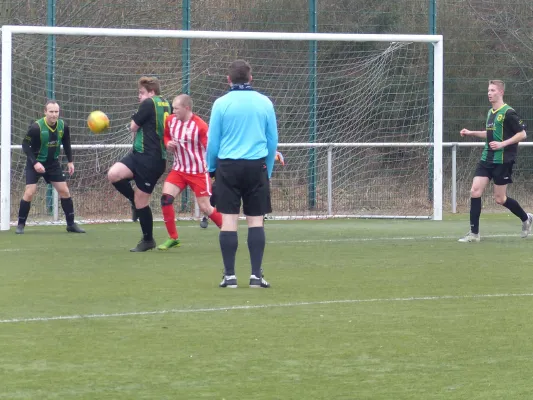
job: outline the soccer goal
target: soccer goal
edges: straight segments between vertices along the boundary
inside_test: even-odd
[[[137,79],[143,75],[155,75],[161,80],[163,95],[170,100],[179,93],[187,92],[193,97],[195,112],[208,122],[212,102],[227,91],[226,72],[230,62],[239,58],[249,61],[253,69],[253,87],[274,100],[278,119],[281,149],[286,165],[277,164],[271,181],[274,218],[311,218],[340,216],[442,218],[442,133],[443,37],[438,35],[408,35],[227,32],[18,26],[2,26],[1,229],[6,230],[16,219],[19,202],[25,187],[24,175],[25,157],[20,146],[30,123],[41,117],[47,97],[56,99],[61,107],[61,116],[70,125],[76,171],[67,181],[74,199],[77,219],[84,221],[115,221],[129,219],[129,206],[106,180],[107,169],[131,149],[131,137],[126,127],[138,106]],[[35,223],[63,222],[55,193],[42,180],[27,221]],[[94,110],[102,110],[110,117],[111,125],[107,132],[97,135],[91,133],[86,126],[87,115]],[[194,201],[191,195],[182,197],[177,206],[178,218],[195,217]],[[153,195],[153,213],[160,216],[159,193]]]

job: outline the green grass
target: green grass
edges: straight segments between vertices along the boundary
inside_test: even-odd
[[[264,263],[265,273],[272,286],[270,290],[248,289],[249,266],[245,227],[241,229],[237,262],[238,290],[218,289],[222,267],[216,226],[201,230],[196,222],[179,222],[182,247],[165,252],[128,253],[140,237],[138,224],[86,225],[87,235],[66,234],[64,227],[27,227],[25,235],[16,236],[13,231],[0,234],[0,399],[421,399],[530,399],[532,390],[533,270],[531,251],[533,238],[520,239],[520,222],[512,215],[483,215],[482,224],[483,242],[463,245],[456,240],[469,229],[466,216],[447,217],[444,222],[392,220],[346,220],[267,222],[267,246]],[[160,244],[166,238],[163,224],[156,224],[156,238]]]

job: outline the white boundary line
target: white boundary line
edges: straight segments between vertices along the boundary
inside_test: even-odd
[[[334,300],[303,302],[296,302],[273,304],[229,306],[223,307],[194,308],[184,309],[173,309],[153,311],[130,312],[101,314],[73,315],[42,317],[20,318],[5,319],[0,320],[0,324],[7,324],[35,322],[47,322],[65,320],[100,319],[121,317],[144,316],[189,313],[202,313],[226,311],[263,309],[322,305],[339,304],[351,304],[381,302],[400,302],[423,301],[456,300],[519,297],[533,297],[533,293],[527,293],[507,294],[503,293],[501,294],[456,295],[431,296],[396,298],[349,299],[343,300]]]
[[[426,240],[457,240],[462,235],[457,235],[453,236],[426,236],[392,237],[354,238],[320,239],[307,239],[297,240],[275,241],[267,241],[266,244],[296,244],[319,243],[332,243],[355,242],[366,242],[389,241],[403,241]],[[483,235],[482,238],[509,238],[513,237],[521,239],[519,233],[515,234],[507,234]],[[0,252],[13,252],[26,251],[22,248],[5,248],[0,250]],[[203,244],[192,242],[188,243],[184,243],[183,246],[192,247],[203,246]],[[39,247],[32,247],[33,250]],[[89,247],[94,249],[94,246]]]

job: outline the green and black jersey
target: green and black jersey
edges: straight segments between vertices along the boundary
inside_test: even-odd
[[[33,165],[38,162],[46,165],[51,163],[58,159],[60,152],[61,144],[67,157],[68,162],[72,162],[72,154],[70,138],[70,133],[68,125],[61,118],[52,126],[48,124],[45,118],[41,118],[31,125],[26,136],[23,141],[22,146],[23,150],[27,156],[28,162]]]
[[[141,103],[137,112],[132,116],[132,120],[140,127],[135,136],[133,146],[133,153],[142,153],[160,159],[166,160],[167,156],[164,144],[164,123],[166,118],[171,112],[170,106],[168,102],[159,96],[146,99]]]
[[[487,113],[486,130],[487,134],[485,146],[481,158],[482,161],[496,164],[500,164],[514,162],[517,154],[518,144],[510,145],[498,150],[492,150],[488,144],[493,141],[502,142],[512,137],[517,133],[527,129],[523,120],[517,114],[515,110],[506,104],[495,110],[491,108]]]

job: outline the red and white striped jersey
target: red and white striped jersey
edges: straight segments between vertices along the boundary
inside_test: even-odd
[[[192,118],[184,122],[180,120],[174,115],[170,115],[165,121],[164,141],[165,145],[171,140],[179,144],[174,152],[174,160],[172,169],[180,172],[194,174],[207,173],[206,157],[207,137],[208,127],[207,123],[194,113]]]

